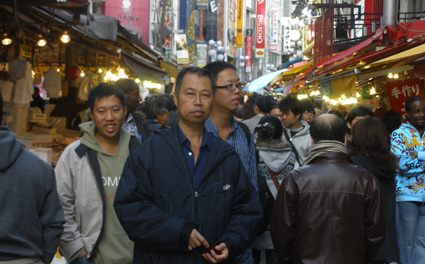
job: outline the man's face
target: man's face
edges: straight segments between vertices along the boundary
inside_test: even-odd
[[[214,107],[228,111],[233,113],[238,107],[240,100],[240,96],[241,90],[236,88],[234,91],[230,91],[225,88],[220,88],[216,90],[214,102]],[[230,68],[226,68],[217,75],[216,86],[223,86],[231,84],[236,85],[240,83],[240,80],[235,70]]]
[[[142,99],[140,96],[139,90],[138,89],[129,93],[125,93],[125,100],[128,112],[131,113],[132,113],[137,110],[138,106],[139,106]]]
[[[121,128],[123,124],[124,119],[127,112],[127,109],[122,106],[121,102],[118,97],[114,95],[110,95],[99,99],[96,99],[93,108],[93,112],[90,112],[90,116],[94,122],[97,130],[96,135],[108,140],[113,139],[119,138]]]
[[[422,131],[425,127],[425,106],[423,101],[417,101],[413,103],[411,103],[411,110],[407,113],[407,117],[409,121],[409,123],[417,129]]]
[[[187,73],[184,77],[178,94],[174,93],[174,101],[177,107],[179,118],[179,123],[182,122],[188,125],[192,124],[196,124],[205,123],[209,116],[212,110],[212,105],[214,97],[213,92],[211,81],[208,77],[203,76],[199,76],[194,73]]]
[[[294,113],[290,110],[286,110],[288,111],[283,112],[283,117],[282,115],[283,123],[286,127],[290,128],[296,128],[298,127],[300,122],[299,120],[300,114],[294,115]]]
[[[310,112],[305,112],[302,114],[302,118],[301,116],[302,120],[303,120],[310,124],[314,119],[314,113]]]
[[[270,112],[270,115],[277,116],[275,117],[279,118],[280,121],[283,122],[283,115],[281,111],[279,111],[281,110],[277,108],[273,108]]]

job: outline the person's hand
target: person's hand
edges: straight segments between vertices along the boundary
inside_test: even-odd
[[[209,244],[203,236],[195,229],[193,229],[190,236],[189,241],[188,249],[191,250],[192,250],[198,247],[203,246],[207,248],[209,247]]]
[[[87,251],[85,250],[77,257],[79,258],[83,257],[87,255]]]
[[[215,246],[215,250],[210,250],[211,251],[207,253],[203,253],[202,256],[210,263],[219,263],[224,261],[228,258],[229,254],[228,248],[227,248],[226,244],[222,243],[219,243],[221,244]],[[218,254],[214,251],[216,250],[221,254]]]
[[[409,152],[409,154],[412,158],[417,159],[418,157],[418,152],[414,151],[415,152]]]

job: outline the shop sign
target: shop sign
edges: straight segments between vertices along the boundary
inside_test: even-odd
[[[19,45],[20,47],[20,52],[19,54],[24,57],[27,58],[31,58],[32,56],[32,48],[30,46],[21,44]]]
[[[204,67],[207,63],[207,44],[198,44],[196,45],[197,49],[197,66],[200,67]]]
[[[218,10],[218,8],[217,4],[215,0],[213,0],[209,2],[210,8],[211,13],[212,13],[216,14]]]
[[[189,53],[188,49],[187,44],[186,34],[175,34],[175,39],[177,54],[177,63],[180,64],[189,64]]]
[[[271,8],[270,11],[270,22],[269,41],[269,47],[270,51],[277,51],[277,41],[278,33],[277,35],[278,25],[278,9],[276,8]]]
[[[265,29],[266,9],[266,0],[257,0],[257,4],[256,25],[256,44],[255,57],[258,58],[264,58],[265,56],[265,35],[266,27]]]
[[[393,110],[399,113],[405,118],[406,111],[405,110],[404,103],[409,97],[413,96],[417,96],[423,99],[423,86],[422,81],[418,78],[410,79],[398,81],[388,82],[386,83],[386,87],[389,98],[390,99],[391,107]]]
[[[245,54],[250,58],[246,61],[245,72],[248,72],[246,73],[252,72],[252,44],[253,36],[252,38],[253,33],[253,29],[247,29],[246,32],[246,41],[245,45],[246,49]]]
[[[289,21],[290,21],[290,17],[283,17],[283,22],[282,20],[283,28],[282,32],[283,38],[283,42],[282,40],[283,46],[283,50],[288,50],[291,48],[290,45],[290,33],[291,29]],[[284,54],[287,55],[289,54]]]
[[[104,3],[104,15],[112,17],[117,18],[122,26],[130,30],[135,32],[143,37],[142,42],[147,45],[149,45],[149,38],[144,36],[149,36],[150,16],[150,12],[149,8],[146,8],[146,3],[150,3],[145,1],[125,0],[109,0]]]
[[[237,3],[237,20],[236,39],[236,47],[241,48],[243,47],[243,2],[242,0],[238,0]]]

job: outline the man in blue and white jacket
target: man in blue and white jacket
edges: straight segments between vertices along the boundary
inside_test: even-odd
[[[394,131],[391,136],[391,150],[399,159],[396,178],[396,186],[397,218],[398,218],[397,231],[400,249],[400,261],[404,264],[416,264],[425,263],[425,204],[425,186],[424,182],[425,154],[424,138],[425,124],[425,108],[424,99],[415,96],[406,99],[405,106],[408,122],[400,126],[400,128]]]

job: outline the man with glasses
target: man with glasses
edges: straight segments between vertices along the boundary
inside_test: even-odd
[[[257,175],[255,149],[254,140],[252,134],[246,125],[234,120],[233,114],[237,109],[241,99],[241,93],[243,86],[237,74],[236,68],[229,63],[220,61],[207,64],[204,68],[212,74],[216,90],[213,108],[210,118],[206,121],[205,126],[207,130],[216,136],[221,138],[234,147],[236,151],[239,155],[244,167],[248,174],[252,183],[257,191]],[[236,263],[252,263],[252,250],[249,248],[246,252],[238,257]]]

